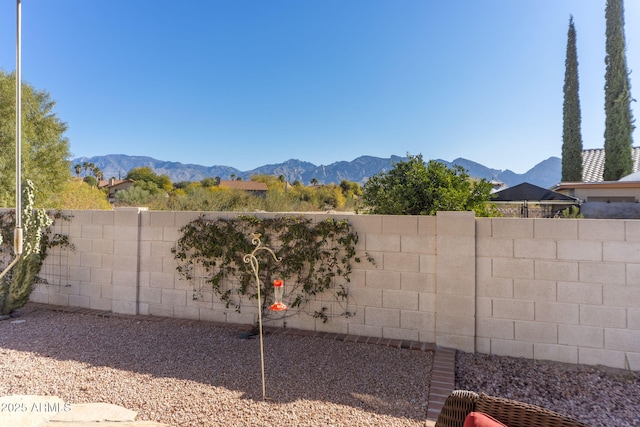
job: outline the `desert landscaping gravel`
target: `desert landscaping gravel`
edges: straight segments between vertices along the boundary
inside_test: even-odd
[[[433,354],[429,352],[290,335],[266,335],[264,339],[266,390],[267,400],[262,399],[259,339],[241,339],[241,330],[228,327],[218,327],[205,322],[155,321],[59,312],[46,309],[25,307],[21,312],[20,323],[12,323],[14,319],[0,321],[0,395],[28,394],[57,396],[69,404],[99,402],[113,403],[138,412],[137,420],[150,420],[178,426],[424,426]]]
[[[433,354],[428,352],[291,335],[266,335],[264,341],[267,400],[263,401],[258,338],[242,339],[242,329],[216,326],[208,323],[165,319],[146,320],[54,311],[46,308],[26,306],[19,318],[0,321],[0,396],[19,394],[50,395],[59,397],[66,403],[110,402],[138,412],[137,420],[149,420],[179,426],[425,426]],[[592,426],[640,426],[640,372],[457,352],[456,361],[456,387],[527,402],[570,415]]]
[[[569,415],[591,426],[640,426],[640,372],[583,365],[574,365],[501,356],[492,356],[457,352],[456,358],[456,388],[476,391],[538,405],[554,411]]]

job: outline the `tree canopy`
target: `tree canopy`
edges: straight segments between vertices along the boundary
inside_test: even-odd
[[[484,179],[478,180],[471,180],[465,169],[460,166],[447,167],[444,163],[431,160],[426,165],[421,155],[414,156],[409,155],[407,160],[395,164],[389,172],[376,174],[365,183],[363,191],[363,198],[371,213],[391,215],[433,215],[438,211],[473,211],[479,216],[491,216],[497,214],[489,202],[492,185]]]
[[[59,193],[70,177],[69,144],[64,134],[67,129],[66,124],[61,121],[54,112],[55,102],[46,91],[37,90],[28,84],[22,83],[22,158],[21,171],[24,178],[32,181],[35,188],[35,206],[41,206],[52,194]],[[16,146],[15,129],[16,108],[15,103],[15,88],[16,82],[15,73],[6,73],[0,69],[0,177],[0,206],[13,206],[15,202],[15,150]]]
[[[152,195],[170,191],[174,188],[173,187],[169,177],[165,174],[159,175],[154,172],[150,167],[137,167],[130,170],[125,178],[136,182],[133,186],[139,187],[147,191]]]
[[[111,210],[112,206],[107,199],[105,192],[98,189],[95,185],[95,178],[89,176],[84,179],[93,178],[94,183],[90,184],[82,180],[74,179],[67,182],[59,193],[53,194],[46,203],[47,208],[56,209],[60,209]]]

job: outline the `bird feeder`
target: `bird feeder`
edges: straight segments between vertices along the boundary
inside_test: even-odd
[[[284,281],[279,279],[273,281],[274,289],[274,302],[269,308],[270,310],[275,311],[283,311],[288,309],[287,305],[282,302],[284,291]]]

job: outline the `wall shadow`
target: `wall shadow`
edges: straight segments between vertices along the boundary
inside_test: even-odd
[[[145,320],[145,316],[134,318],[103,317],[90,314],[66,313],[40,307],[27,306],[22,311],[19,324],[0,320],[0,349],[10,349],[63,361],[68,360],[80,362],[95,367],[108,367],[161,378],[173,378],[197,382],[240,392],[243,399],[262,402],[259,339],[241,338],[243,330],[197,321],[190,322],[177,319]],[[291,335],[267,334],[264,338],[264,353],[267,396],[273,404],[305,400],[328,402],[356,407],[372,413],[421,421],[425,421],[433,353],[420,351]]]

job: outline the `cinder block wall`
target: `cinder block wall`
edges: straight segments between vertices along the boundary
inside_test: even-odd
[[[179,228],[200,216],[201,212],[166,212],[131,209],[117,209],[113,211],[67,211],[70,221],[58,222],[58,231],[67,234],[76,248],[75,252],[55,249],[48,258],[41,274],[49,283],[37,285],[31,299],[37,302],[108,310],[118,313],[151,315],[250,324],[256,321],[256,308],[250,305],[243,307],[240,313],[226,307],[206,288],[194,299],[194,285],[179,278],[171,249],[180,237]],[[354,263],[350,287],[349,311],[356,314],[349,318],[336,316],[326,323],[305,314],[286,318],[286,327],[436,343],[436,217],[345,215],[360,238],[356,249],[362,263]],[[329,305],[329,314],[340,314],[344,308],[333,301],[318,301],[316,305]],[[330,216],[324,214],[305,215],[316,222]],[[238,215],[238,213],[206,213],[210,217]],[[366,253],[375,259],[374,265],[366,261]],[[284,321],[275,321],[275,325],[284,325]],[[259,214],[263,217],[275,214]]]
[[[476,222],[477,229],[476,252],[477,271],[476,352],[585,364],[602,364],[610,367],[640,369],[640,221],[610,220],[593,220],[478,218]]]
[[[335,317],[326,323],[305,314],[285,319],[287,327],[396,339],[421,341],[466,351],[625,368],[640,369],[640,220],[604,220],[476,218],[469,212],[441,212],[436,216],[401,216],[331,215],[348,219],[359,236],[357,252],[364,262],[355,265],[349,290],[351,318]],[[179,228],[199,216],[201,212],[161,212],[132,209],[117,209],[113,211],[68,211],[71,220],[58,223],[57,228],[70,237],[77,251],[53,250],[41,272],[48,283],[37,285],[31,300],[53,304],[92,308],[117,312],[251,324],[256,321],[256,307],[247,306],[239,313],[227,308],[204,288],[195,300],[193,285],[180,279],[170,250],[180,236]],[[330,314],[341,313],[342,307],[329,305]],[[365,251],[375,259],[375,265],[365,262]],[[208,217],[238,215],[226,213],[205,213]],[[305,215],[318,222],[329,215]]]

